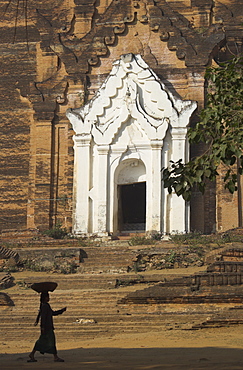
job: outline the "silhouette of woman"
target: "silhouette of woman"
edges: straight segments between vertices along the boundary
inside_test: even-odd
[[[38,315],[36,319],[35,325],[37,325],[40,318],[40,323],[41,333],[39,338],[36,342],[32,351],[29,355],[29,359],[28,362],[37,362],[34,356],[36,351],[38,351],[42,354],[47,353],[53,354],[55,362],[64,362],[64,360],[58,357],[57,353],[53,322],[53,316],[59,315],[66,311],[66,307],[56,311],[53,311],[48,303],[50,299],[48,292],[42,292],[40,298],[40,307]]]

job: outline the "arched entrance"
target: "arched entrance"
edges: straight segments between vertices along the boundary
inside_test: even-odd
[[[131,231],[146,231],[146,198],[147,200],[146,191],[146,169],[144,164],[141,160],[135,159],[128,159],[121,162],[116,171],[117,177],[117,181],[115,181],[117,188],[117,209],[117,228],[118,232]]]
[[[145,231],[146,227],[146,182],[139,182],[137,183],[118,185],[118,213],[119,211],[118,220],[118,227],[120,231]]]

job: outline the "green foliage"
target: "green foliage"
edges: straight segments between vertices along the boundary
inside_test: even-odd
[[[170,254],[166,257],[166,261],[170,263],[170,264],[174,264],[175,260],[176,260],[177,254],[174,250],[170,250]]]
[[[32,271],[39,272],[47,271],[47,269],[43,266],[37,262],[32,260],[33,259],[27,259],[22,261],[22,266],[24,270],[28,270]]]
[[[170,239],[171,241],[179,246],[188,245],[190,246],[195,245],[199,245],[203,244],[204,245],[208,245],[211,241],[211,239],[220,238],[220,237],[212,235],[204,235],[200,232],[194,231],[196,232],[186,233],[182,233],[172,234],[170,235]]]
[[[77,269],[77,266],[75,262],[73,260],[72,262],[65,264],[67,265],[62,266],[59,268],[61,273],[64,274],[72,274],[76,273]]]
[[[62,227],[61,223],[57,223],[53,228],[48,230],[44,231],[44,234],[55,239],[63,239],[67,234],[66,228],[62,228]]]
[[[21,270],[26,270],[38,272],[55,272],[63,274],[73,274],[77,272],[77,267],[78,267],[75,261],[69,261],[69,260],[58,262],[51,263],[51,264],[47,266],[43,265],[43,262],[41,261],[30,259],[29,258],[22,261],[22,266]]]
[[[150,245],[155,243],[156,241],[156,240],[152,238],[148,238],[144,236],[135,236],[131,238],[128,243],[129,243],[130,246],[143,245]]]
[[[160,241],[162,238],[163,234],[159,232],[153,232],[151,235],[151,237],[153,240]]]
[[[207,69],[205,76],[208,86],[208,90],[206,106],[201,112],[200,117],[200,121],[195,128],[191,128],[188,133],[189,143],[206,143],[207,149],[201,156],[191,159],[188,163],[184,164],[181,159],[175,162],[171,161],[171,167],[163,169],[163,176],[164,186],[171,194],[173,190],[179,196],[181,195],[186,201],[190,200],[192,190],[194,186],[197,186],[199,191],[204,193],[207,180],[214,181],[219,174],[217,172],[219,165],[223,165],[225,187],[232,195],[237,189],[237,177],[243,173],[243,156],[242,152],[243,140],[243,131],[242,127],[243,119],[243,57],[237,57],[226,63],[222,63],[219,67],[212,67]]]
[[[180,247],[184,246],[191,252],[195,252],[199,254],[202,253],[202,248],[208,249],[212,249],[222,247],[227,243],[238,242],[243,242],[243,235],[239,234],[229,233],[217,234],[205,235],[199,232],[190,232],[192,233],[170,235],[170,240],[174,243]]]

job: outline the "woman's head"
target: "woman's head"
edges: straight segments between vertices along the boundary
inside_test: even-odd
[[[41,303],[45,303],[49,301],[49,293],[47,292],[42,292],[40,297],[40,301]]]

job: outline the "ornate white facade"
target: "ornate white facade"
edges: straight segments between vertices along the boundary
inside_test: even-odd
[[[196,108],[196,103],[175,98],[143,60],[140,55],[126,54],[113,64],[113,69],[92,100],[83,107],[76,109],[68,109],[67,115],[75,132],[74,141],[74,152],[75,156],[74,171],[74,191],[73,230],[75,234],[85,235],[90,234],[107,235],[107,233],[117,234],[123,231],[155,231],[165,233],[189,231],[189,207],[182,198],[172,194],[168,194],[161,181],[161,169],[168,166],[170,160],[188,160],[187,128],[191,114]]]

